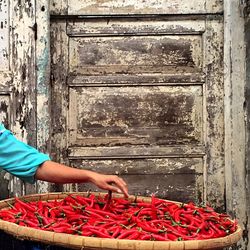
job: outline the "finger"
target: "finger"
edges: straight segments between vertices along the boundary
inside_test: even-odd
[[[128,197],[128,190],[127,185],[124,181],[120,181],[122,180],[118,177],[118,178],[114,180],[114,182],[118,188],[122,191],[122,194],[123,192],[125,196]]]
[[[121,181],[124,186],[127,186],[127,183],[120,177],[118,177],[120,181]]]
[[[113,186],[109,184],[106,188],[106,189],[111,191],[114,192],[118,193],[122,193],[122,190],[119,188],[115,186]]]

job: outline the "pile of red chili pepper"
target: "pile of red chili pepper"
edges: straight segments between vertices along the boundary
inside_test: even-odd
[[[122,239],[141,240],[173,241],[180,240],[200,240],[223,237],[236,231],[237,227],[236,221],[231,220],[227,214],[221,214],[216,212],[209,206],[197,206],[193,203],[182,204],[164,200],[152,196],[151,203],[144,202],[138,198],[132,201],[127,199],[114,197],[108,202],[108,195],[102,196],[91,194],[87,197],[71,194],[61,200],[45,201],[37,201],[29,202],[16,198],[14,203],[8,209],[0,210],[0,218],[7,221],[19,224],[21,226],[26,226],[38,229],[71,234],[94,237]]]

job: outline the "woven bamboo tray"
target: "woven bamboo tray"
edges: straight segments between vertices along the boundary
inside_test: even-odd
[[[221,249],[232,245],[241,239],[242,234],[242,230],[239,226],[236,232],[225,237],[205,240],[172,241],[153,241],[131,240],[107,239],[92,237],[79,236],[70,234],[50,232],[22,226],[6,221],[0,220],[0,228],[7,233],[10,234],[19,239],[33,241],[51,245],[62,246],[71,249],[112,250],[116,249],[123,250],[186,250],[209,249]],[[38,194],[23,196],[26,201],[36,201],[40,200],[45,201],[65,198],[69,193],[48,193],[46,194]],[[14,198],[0,201],[0,209],[4,209],[9,207],[9,204],[13,204],[15,200]],[[146,202],[150,202],[152,198],[146,197],[137,197],[142,199]],[[70,193],[70,194],[76,194],[85,196],[90,193],[84,192]],[[107,193],[101,193],[91,192],[96,195],[104,195]],[[114,197],[120,197],[122,196],[114,193]],[[129,199],[134,200],[135,196],[130,196]]]

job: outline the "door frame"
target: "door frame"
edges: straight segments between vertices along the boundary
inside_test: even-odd
[[[246,95],[245,91],[247,84],[246,73],[246,56],[245,33],[245,26],[244,9],[246,6],[240,1],[224,0],[224,91],[225,95],[224,102],[225,114],[224,118],[225,130],[225,172],[226,194],[226,204],[227,212],[232,216],[238,219],[243,229],[243,240],[238,244],[242,245],[243,249],[247,249],[248,240],[250,236],[249,228],[250,224],[249,220],[247,220],[247,214],[250,215],[250,210],[247,199],[247,189],[249,188],[246,179],[247,175],[246,171],[248,164],[246,152],[247,152],[248,144],[247,140],[249,133],[247,130],[246,123],[247,111],[245,107],[246,103]]]

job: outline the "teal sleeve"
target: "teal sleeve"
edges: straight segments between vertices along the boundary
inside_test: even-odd
[[[26,182],[32,183],[36,182],[34,177],[37,169],[44,161],[50,160],[49,156],[40,152],[34,148],[16,139],[14,135],[8,130],[4,129],[4,127],[0,125],[0,166],[1,168]]]

